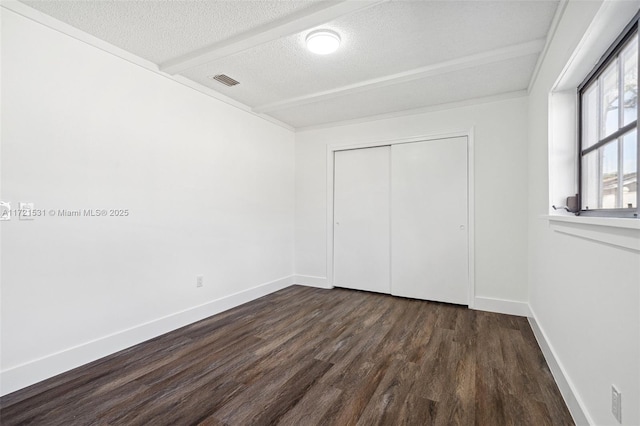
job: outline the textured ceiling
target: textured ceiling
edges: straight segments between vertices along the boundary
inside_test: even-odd
[[[166,70],[183,76],[297,128],[507,93],[526,89],[558,5],[558,1],[361,1],[339,2],[229,0],[225,1],[159,0],[131,1],[98,0],[44,1],[22,0],[26,4],[108,42],[158,64],[162,68],[168,62],[177,63],[177,69]],[[304,37],[316,28],[329,28],[339,33],[342,39],[341,48],[332,55],[316,56],[305,49]],[[239,81],[240,85],[228,88],[208,78],[221,72]]]
[[[291,14],[312,5],[313,1],[253,1],[161,0],[23,0],[22,2],[47,14],[123,49],[156,63],[161,63],[200,48],[219,42]]]
[[[537,58],[536,54],[524,57],[453,72],[406,83],[402,83],[353,94],[270,113],[276,118],[290,123],[295,127],[302,127],[316,125],[318,121],[316,117],[321,116],[324,122],[341,121],[405,110],[460,101],[522,90],[527,87],[530,72],[535,65]]]

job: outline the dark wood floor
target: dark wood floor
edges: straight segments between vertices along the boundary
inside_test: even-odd
[[[271,424],[294,425],[564,425],[573,423],[525,318],[475,311],[459,306],[405,299],[344,289],[324,290],[294,286],[128,349],[1,398],[1,424],[76,425],[102,424],[117,425],[267,425]]]

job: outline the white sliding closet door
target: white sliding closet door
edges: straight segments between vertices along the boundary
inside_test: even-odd
[[[391,294],[399,296],[468,305],[469,280],[468,276],[467,137],[461,137],[395,145],[391,149],[391,283]]]
[[[390,146],[377,147],[334,152],[334,286],[386,293],[390,293],[390,218],[389,214],[390,192]]]

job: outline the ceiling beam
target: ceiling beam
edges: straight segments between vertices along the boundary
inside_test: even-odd
[[[540,53],[545,45],[545,39],[538,39],[532,41],[490,51],[472,55],[411,70],[387,76],[380,77],[333,89],[262,105],[252,108],[255,113],[266,113],[278,110],[287,109],[338,97],[411,81],[444,74],[456,71],[530,55]]]
[[[538,58],[536,65],[530,79],[527,91],[530,91],[536,82],[542,65],[545,60],[551,43],[554,38],[560,22],[568,5],[569,0],[560,0],[553,18],[549,29],[547,33],[545,45],[541,53]]]
[[[313,28],[354,12],[389,0],[342,0],[340,1],[318,2],[307,8],[231,38],[188,53],[160,64],[159,67],[160,71],[173,75],[184,71],[240,52],[283,37]]]

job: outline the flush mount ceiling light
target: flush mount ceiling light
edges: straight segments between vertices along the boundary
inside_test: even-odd
[[[331,53],[338,49],[341,40],[338,34],[329,30],[317,30],[308,34],[306,38],[306,43],[307,47],[311,52],[322,55]]]

